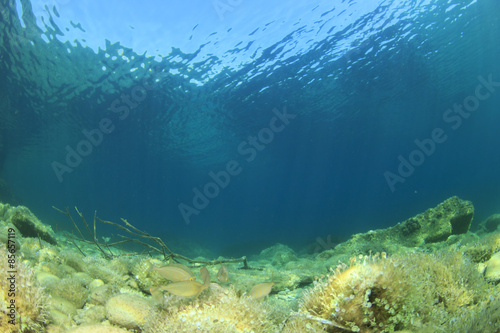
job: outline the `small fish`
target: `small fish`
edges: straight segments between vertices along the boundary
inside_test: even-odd
[[[276,283],[272,282],[264,282],[266,283],[261,283],[254,286],[249,293],[249,296],[257,300],[261,299],[268,295],[271,292],[272,286]]]
[[[217,279],[221,282],[227,282],[228,280],[228,271],[227,267],[223,264],[221,262],[221,265],[218,271],[217,275]]]
[[[201,276],[203,283],[204,289],[208,287],[210,284],[210,275],[206,267],[202,267],[200,270],[201,274]]]
[[[163,300],[164,300],[162,291],[165,290],[165,287],[153,287],[149,289],[151,294],[155,300],[156,301],[159,303],[163,302]]]
[[[168,285],[162,288],[167,291],[176,296],[189,297],[195,296],[196,297],[204,290],[205,286],[197,281],[183,281],[179,282],[175,282]]]
[[[169,264],[171,265],[160,267],[154,267],[153,270],[158,272],[162,277],[168,280],[175,282],[194,280],[194,275],[190,269],[186,266],[181,264],[175,263]]]

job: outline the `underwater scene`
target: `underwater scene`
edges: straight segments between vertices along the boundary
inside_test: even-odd
[[[500,4],[497,0],[299,0],[293,1],[233,0],[145,1],[115,0],[0,0],[0,333],[63,333],[264,332],[279,333],[309,332],[500,333]]]

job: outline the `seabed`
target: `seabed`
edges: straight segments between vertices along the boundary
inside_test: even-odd
[[[88,219],[77,211],[61,211],[76,228],[73,234],[55,233],[49,224],[41,221],[25,206],[0,205],[0,332],[307,332],[500,332],[500,214],[491,216],[486,221],[473,221],[474,208],[471,202],[453,196],[433,208],[388,228],[354,235],[348,240],[333,247],[298,253],[284,244],[277,244],[250,258],[190,258],[172,251],[161,239],[141,231],[125,220],[118,222],[103,221],[96,216]],[[120,241],[111,242],[110,238],[96,234],[95,223],[110,223],[124,235]],[[125,249],[130,242],[143,247],[143,251],[135,252]],[[477,224],[473,232],[469,231],[472,223]]]

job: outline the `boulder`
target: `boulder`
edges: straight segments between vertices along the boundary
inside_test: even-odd
[[[128,294],[118,294],[107,301],[105,306],[106,316],[111,323],[129,329],[138,329],[144,325],[146,321],[146,318],[152,314],[154,308],[147,300],[139,296]]]
[[[42,223],[26,206],[12,206],[0,203],[0,220],[4,220],[5,225],[13,225],[19,232],[21,237],[28,237],[39,238],[51,244],[55,245],[57,244],[55,234],[51,227]]]
[[[484,226],[488,232],[495,232],[500,224],[500,214],[495,214],[490,216],[489,216],[484,223]]]
[[[392,227],[386,229],[372,230],[366,233],[357,234],[352,236],[350,240],[339,245],[333,250],[337,253],[354,254],[367,254],[370,252],[383,252],[396,253],[405,248],[419,247],[429,244],[447,241],[450,236],[467,233],[474,215],[474,208],[471,202],[462,200],[455,196],[446,200],[435,207],[431,208]]]

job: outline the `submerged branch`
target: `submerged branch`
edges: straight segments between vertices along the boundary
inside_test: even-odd
[[[91,240],[85,238],[72,217],[68,209],[62,210],[52,206],[54,209],[67,216],[77,231],[81,238],[66,234],[72,241],[76,248],[85,256],[86,256],[80,247],[76,244],[75,240],[94,245],[103,255],[106,259],[118,257],[111,252],[110,247],[132,242],[139,244],[144,247],[163,256],[164,261],[173,260],[183,260],[195,266],[202,265],[214,265],[222,263],[241,263],[244,265],[239,269],[262,270],[262,268],[249,266],[246,256],[240,258],[220,259],[208,261],[192,259],[183,255],[174,252],[158,237],[153,236],[137,228],[131,224],[125,219],[121,219],[124,225],[114,222],[103,220],[98,217],[96,212],[94,212],[93,229],[93,234],[82,213],[75,207],[77,213],[81,219],[90,236]],[[96,226],[96,220],[104,224],[108,224],[133,236],[134,237],[120,235],[124,240],[111,243],[100,244],[97,237]],[[150,244],[140,239],[148,240],[155,244]],[[107,249],[108,253],[103,250],[103,246]]]

